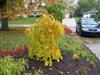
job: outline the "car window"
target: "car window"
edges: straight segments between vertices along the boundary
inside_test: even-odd
[[[82,23],[84,25],[97,25],[97,23],[93,20],[83,20]]]

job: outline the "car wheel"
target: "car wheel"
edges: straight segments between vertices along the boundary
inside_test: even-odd
[[[78,35],[78,31],[76,27],[76,32]]]
[[[84,33],[80,30],[78,33],[79,36],[82,36],[83,34]]]

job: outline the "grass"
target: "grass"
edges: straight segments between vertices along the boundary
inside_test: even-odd
[[[7,21],[9,22],[9,25],[11,25],[14,24],[12,25],[17,24],[31,24],[35,23],[35,21],[39,18],[33,17],[30,17],[26,18],[19,18],[12,20]],[[1,24],[1,20],[0,22]]]
[[[14,28],[14,26],[12,31],[8,31],[4,32],[5,31],[0,31],[0,50],[7,50],[5,49],[11,50],[12,48],[16,48],[20,46],[21,45],[27,45],[28,44],[27,40],[28,41],[26,36],[24,32],[24,30],[27,28],[23,27],[20,27]],[[31,17],[27,18],[19,18],[14,20],[10,20],[9,23],[9,25],[20,24],[18,25],[23,24],[34,24],[38,18],[34,17]],[[12,29],[12,28],[11,27],[11,29]]]
[[[4,50],[9,49],[7,50],[12,50],[12,48],[16,48],[22,45],[28,45],[29,43],[27,36],[26,36],[24,31],[25,31],[26,28],[24,27],[20,27],[22,28],[13,28],[13,30],[12,31],[8,31],[4,32],[5,31],[0,31],[0,50]],[[85,57],[91,62],[96,62],[96,57],[90,52],[86,49],[81,40],[78,39],[81,39],[77,36],[64,35],[64,37],[60,38],[58,42],[58,44],[61,49],[62,50],[66,51],[70,51],[71,53],[76,54],[80,56]]]
[[[61,49],[61,50],[68,51],[76,55],[87,58],[87,60],[89,60],[92,64],[92,62],[96,62],[97,61],[95,55],[94,55],[88,50],[87,49],[83,44],[79,37],[77,36],[64,35],[64,37],[60,38],[58,42],[58,44]]]
[[[21,45],[27,45],[28,44],[28,40],[26,36],[24,30],[27,28],[23,27],[25,28],[22,27],[20,28],[12,28],[13,30],[12,31],[8,31],[4,32],[5,31],[0,31],[0,50],[4,50],[9,49],[7,50],[12,50],[12,48],[16,48],[20,46]]]

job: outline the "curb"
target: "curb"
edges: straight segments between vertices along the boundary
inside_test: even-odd
[[[100,60],[96,55],[97,54],[93,53],[91,49],[82,41],[83,45],[87,48],[86,49],[90,51],[91,54],[92,52],[93,56],[94,54],[96,58],[99,62]]]

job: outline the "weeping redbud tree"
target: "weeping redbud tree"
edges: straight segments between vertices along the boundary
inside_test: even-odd
[[[27,36],[28,36],[30,41],[29,46],[29,58],[34,58],[34,56],[36,60],[41,60],[41,58],[44,62],[46,67],[47,66],[52,66],[53,62],[53,60],[56,60],[58,62],[63,59],[59,48],[56,42],[57,42],[57,41],[63,34],[64,30],[62,25],[59,21],[55,20],[52,16],[48,15],[43,15],[43,17],[38,21],[31,27],[30,27],[26,30]]]

